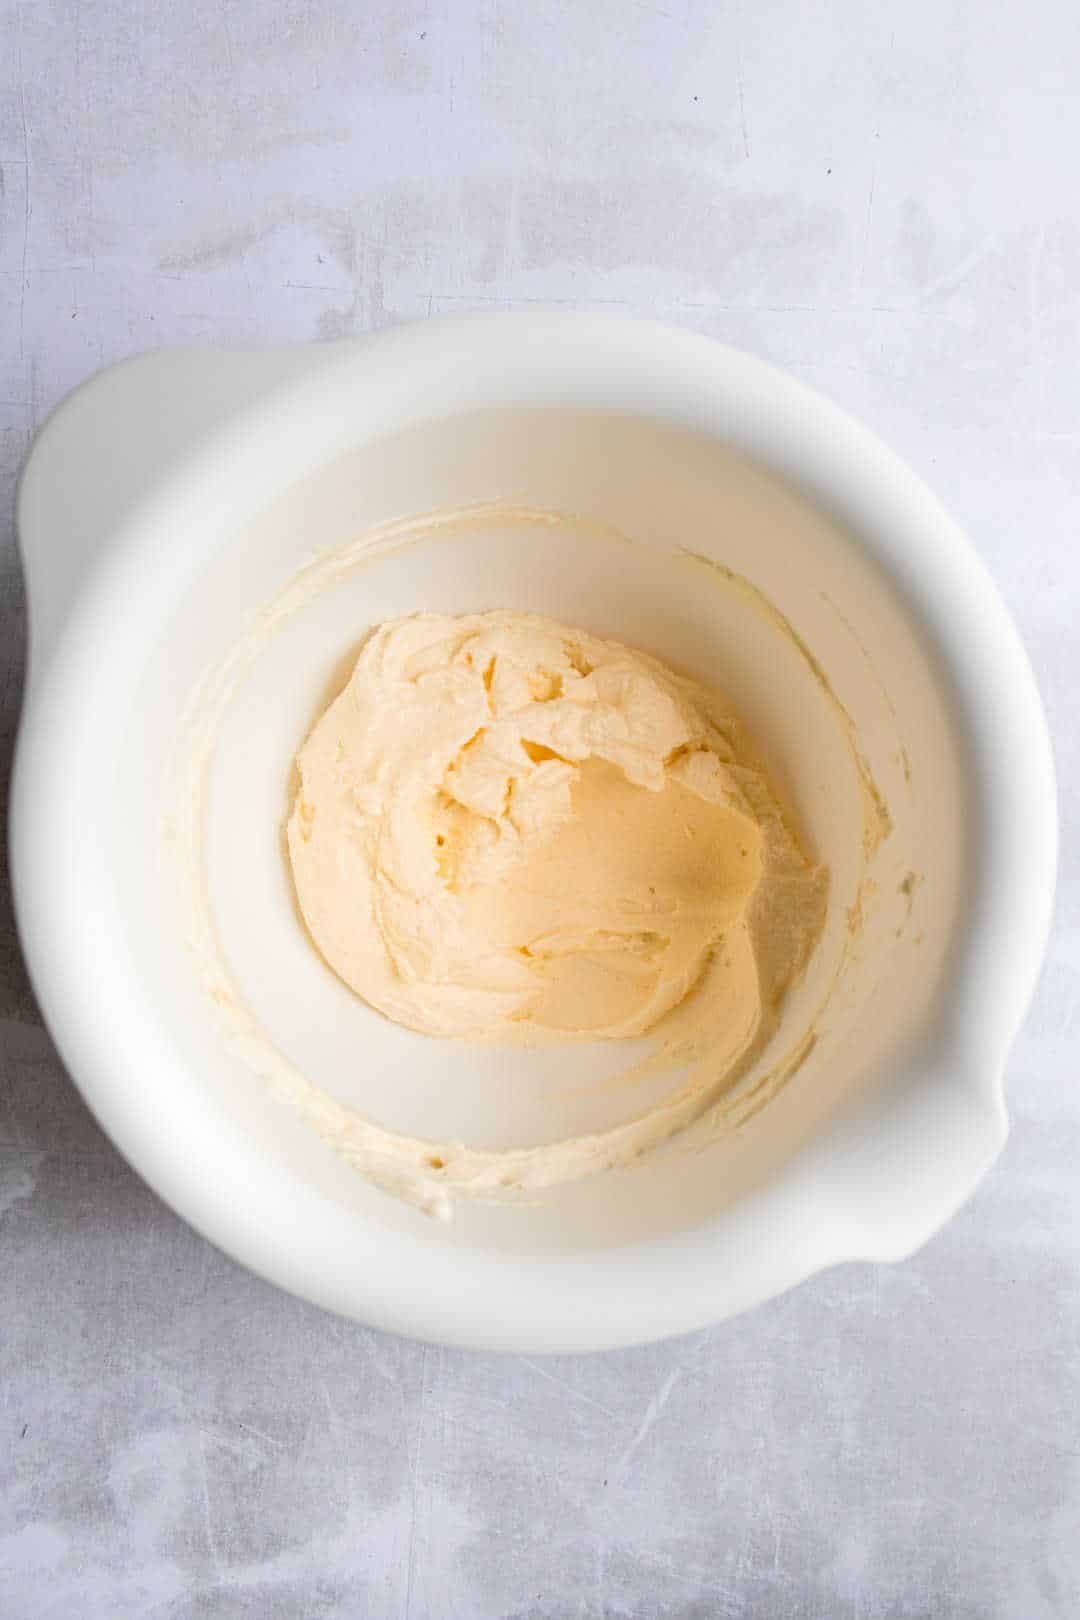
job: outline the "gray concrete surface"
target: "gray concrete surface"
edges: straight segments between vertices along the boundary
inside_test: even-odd
[[[1043,1620],[1080,1614],[1080,864],[1077,853],[1080,554],[1080,15],[1073,4],[919,0],[902,7],[846,0],[458,3],[186,0],[172,8],[7,0],[0,8],[0,761],[5,776],[18,708],[24,629],[10,514],[15,474],[36,425],[64,392],[103,364],[159,343],[300,341],[352,333],[430,312],[551,301],[659,314],[755,350],[825,390],[876,428],[927,477],[972,535],[1021,623],[1055,727],[1066,831],[1057,925],[1038,997],[1009,1067],[1014,1134],[998,1169],[949,1229],[907,1265],[837,1271],[740,1321],[664,1347],[581,1360],[502,1359],[425,1349],[330,1319],[252,1279],[181,1225],[123,1164],[92,1123],[40,1027],[0,883],[0,1615],[4,1620],[253,1617],[257,1620],[760,1616],[775,1620]]]

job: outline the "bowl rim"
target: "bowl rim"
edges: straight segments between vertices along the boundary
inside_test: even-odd
[[[38,635],[49,569],[63,567],[37,519],[37,497],[62,452],[74,401],[65,402],[38,434],[20,480],[16,525],[28,583],[30,659],[12,783],[10,835],[13,898],[27,964],[44,1019],[76,1084],[113,1143],[160,1196],[205,1236],[260,1275],[313,1302],[370,1324],[435,1342],[537,1353],[614,1348],[696,1329],[736,1313],[841,1260],[901,1258],[922,1244],[972,1192],[1006,1138],[1003,1066],[1034,989],[1049,930],[1057,856],[1056,794],[1049,734],[1031,667],[1008,613],[974,549],[913,471],[868,430],[823,396],[759,359],[682,329],[612,314],[536,310],[446,317],[310,350],[298,371],[296,349],[243,406],[182,455],[103,541],[56,632]],[[959,940],[950,1002],[884,1105],[824,1133],[763,1188],[700,1228],[655,1242],[550,1259],[438,1246],[354,1220],[342,1254],[339,1206],[263,1161],[247,1142],[183,1108],[182,1073],[124,956],[121,925],[82,831],[70,770],[87,756],[91,679],[121,613],[195,567],[190,550],[163,543],[203,516],[200,544],[207,556],[239,521],[241,471],[280,491],[344,447],[383,430],[394,410],[418,421],[427,378],[455,410],[610,400],[639,415],[690,424],[753,456],[835,511],[898,582],[941,660],[958,713],[980,811],[978,876]],[[176,353],[102,372],[74,395],[82,408],[108,378],[126,383],[129,436]],[[146,1097],[147,1070],[161,1077],[156,1097]],[[879,1174],[864,1175],[871,1152]]]

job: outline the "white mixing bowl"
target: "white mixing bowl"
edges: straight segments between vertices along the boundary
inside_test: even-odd
[[[686,333],[618,319],[541,312],[427,323],[356,343],[264,354],[189,352],[149,356],[96,377],[58,411],[39,437],[21,482],[18,521],[30,601],[31,657],[12,808],[13,871],[22,939],[42,1009],[67,1065],[104,1128],[151,1185],[198,1229],[253,1269],[321,1305],[383,1327],[440,1341],[537,1351],[610,1347],[692,1329],[749,1306],[842,1259],[897,1259],[921,1244],[970,1193],[1004,1142],[1003,1066],[1038,972],[1051,907],[1057,824],[1050,749],[1032,674],[1007,614],[971,549],[919,481],[868,433],[812,392],[752,359]],[[537,610],[647,649],[729,693],[832,875],[828,926],[804,982],[787,998],[769,1061],[817,1039],[785,1087],[735,1128],[692,1131],[643,1163],[507,1205],[467,1204],[443,1224],[369,1186],[258,1076],[205,988],[183,859],[184,782],[205,790],[205,815],[195,819],[208,914],[243,1006],[286,1060],[342,1101],[395,1128],[496,1146],[540,1142],[613,1123],[659,1099],[673,1079],[599,1085],[617,1064],[611,1043],[525,1052],[428,1041],[383,1020],[335,980],[297,922],[281,841],[293,754],[366,628],[413,609],[463,611],[497,606]],[[889,807],[892,833],[867,856],[860,836],[868,775]],[[241,669],[229,653],[275,601],[283,610]],[[207,748],[205,785],[190,765],[200,690]]]

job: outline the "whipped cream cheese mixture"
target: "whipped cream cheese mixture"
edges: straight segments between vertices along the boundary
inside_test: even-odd
[[[355,992],[390,1018],[427,1035],[473,1039],[594,1040],[645,1035],[686,998],[695,998],[709,1027],[711,1091],[761,1044],[785,990],[799,974],[823,927],[828,874],[805,856],[775,794],[723,700],[644,653],[534,615],[499,611],[461,616],[421,614],[382,625],[366,640],[348,684],[319,720],[298,756],[300,783],[288,827],[288,845],[298,900],[312,939],[329,965]]]

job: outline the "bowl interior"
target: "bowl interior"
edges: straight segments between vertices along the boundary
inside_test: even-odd
[[[894,584],[838,525],[762,468],[700,434],[639,417],[554,408],[481,411],[424,423],[340,456],[282,493],[240,529],[174,602],[134,696],[116,786],[129,810],[114,853],[132,948],[156,1012],[200,1102],[240,1126],[254,1150],[343,1209],[443,1244],[527,1251],[581,1249],[663,1236],[698,1225],[767,1180],[846,1097],[880,1083],[932,1026],[962,889],[965,791],[953,722],[932,655]],[[296,908],[281,837],[293,787],[292,759],[313,721],[347,676],[359,641],[374,623],[420,609],[459,612],[499,606],[537,611],[645,649],[728,694],[796,815],[807,846],[833,873],[827,930],[759,1068],[794,1048],[813,1024],[817,1043],[783,1091],[735,1132],[693,1131],[637,1167],[551,1191],[522,1206],[466,1206],[444,1227],[370,1188],[258,1080],[228,1037],[228,1021],[207,995],[186,940],[187,872],[168,833],[190,776],[194,693],[276,602],[292,604],[240,676],[214,736],[206,768],[205,877],[218,940],[240,994],[278,1050],[332,1095],[392,1128],[495,1146],[542,1142],[618,1123],[677,1087],[678,1075],[619,1079],[643,1048],[614,1043],[523,1050],[434,1042],[390,1024],[344,988],[310,945]],[[863,852],[866,772],[887,804],[893,830],[868,859]],[[302,596],[293,582],[315,556],[342,548],[332,587]],[[785,635],[751,590],[732,584],[715,563],[760,590],[796,633]],[[414,519],[363,552],[357,540]]]

